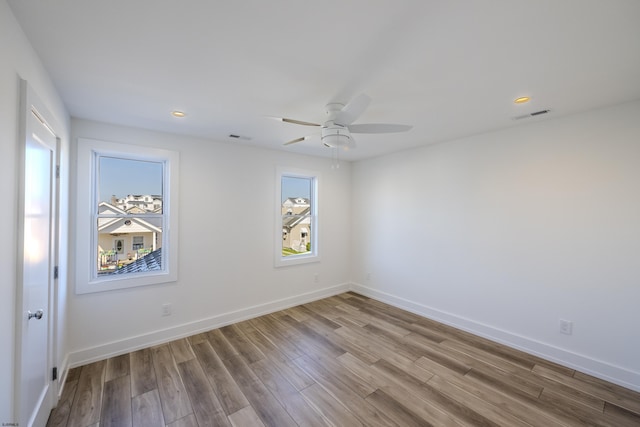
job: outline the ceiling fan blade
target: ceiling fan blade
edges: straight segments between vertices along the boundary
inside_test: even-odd
[[[309,122],[286,118],[277,118],[283,122],[307,126],[314,126],[318,127],[321,126],[320,124]]]
[[[301,138],[297,138],[284,143],[283,145],[285,146],[293,144],[304,141],[308,137],[299,137]]]
[[[409,125],[395,124],[355,124],[347,126],[351,133],[389,133],[404,132],[410,130],[413,126]]]
[[[339,124],[344,125],[349,125],[355,121],[367,108],[371,100],[371,98],[365,94],[360,94],[355,98],[350,101],[340,112],[338,112],[334,121]]]

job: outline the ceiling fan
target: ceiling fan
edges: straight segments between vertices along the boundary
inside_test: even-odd
[[[327,120],[322,124],[315,123],[286,118],[277,118],[283,122],[306,126],[321,127],[321,140],[324,146],[332,148],[336,147],[355,148],[356,145],[351,133],[363,133],[368,134],[404,132],[410,130],[413,126],[398,124],[384,124],[380,123],[364,124],[353,124],[354,121],[363,113],[372,99],[365,94],[361,94],[345,105],[338,103],[328,103],[325,108],[327,116]],[[290,145],[312,138],[309,136],[304,136],[284,143],[284,145]]]

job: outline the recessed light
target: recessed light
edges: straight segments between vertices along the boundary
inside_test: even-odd
[[[186,113],[181,111],[175,110],[171,112],[171,113],[174,117],[181,118],[186,116]]]
[[[519,97],[514,100],[513,102],[516,104],[523,104],[529,102],[531,98],[527,96],[522,96],[524,97]]]

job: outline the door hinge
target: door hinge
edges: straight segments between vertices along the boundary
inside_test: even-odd
[[[59,270],[58,266],[54,266],[53,274],[54,278],[53,276],[54,279],[58,279],[59,274]]]
[[[56,178],[60,178],[60,166],[58,165],[56,165]]]
[[[52,368],[52,379],[53,381],[57,380],[58,376],[57,367],[53,367],[55,368]]]

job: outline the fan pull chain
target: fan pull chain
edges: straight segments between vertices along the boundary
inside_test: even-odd
[[[332,164],[331,168],[334,169],[338,169],[340,168],[339,159],[339,149],[338,145],[337,145],[333,147],[332,160]]]

